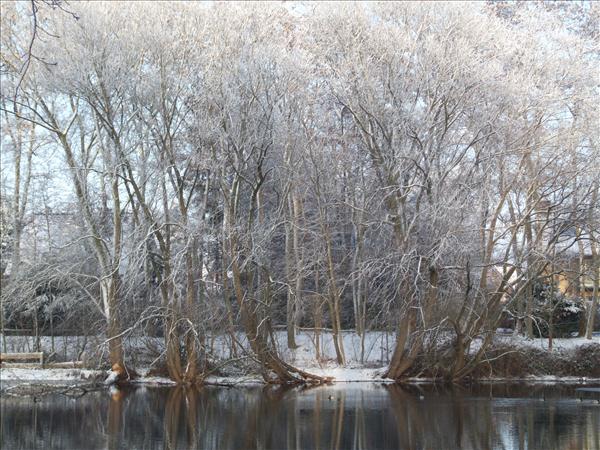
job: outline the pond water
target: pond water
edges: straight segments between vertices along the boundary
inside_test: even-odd
[[[544,449],[569,449],[600,450],[600,403],[590,400],[578,401],[574,386],[492,385],[448,389],[429,385],[416,387],[357,383],[304,389],[207,387],[200,389],[141,387],[111,393],[107,390],[93,392],[76,399],[59,394],[46,396],[35,401],[30,397],[6,397],[1,398],[0,448],[4,449],[233,449]]]

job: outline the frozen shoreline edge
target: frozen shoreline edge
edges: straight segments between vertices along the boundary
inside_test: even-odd
[[[102,385],[107,377],[108,372],[101,370],[75,369],[38,369],[10,368],[2,367],[0,371],[0,385],[6,383],[11,385],[25,383],[30,385],[54,383],[68,383],[77,384],[93,382]],[[468,384],[505,384],[517,383],[540,384],[570,384],[583,385],[600,383],[600,378],[557,376],[546,375],[540,376],[533,375],[529,376],[513,378],[509,377],[496,377],[473,379]],[[258,376],[246,375],[248,376],[209,376],[203,383],[208,386],[241,387],[264,386],[268,385]],[[340,379],[335,379],[330,383],[336,385],[365,383],[378,384],[395,384],[394,380],[381,378],[380,376],[365,376],[364,369],[343,369],[345,376]],[[177,386],[175,382],[167,378],[143,376],[132,381],[131,385],[148,386]],[[430,384],[445,384],[443,380],[428,378],[408,378],[400,383],[407,385]]]

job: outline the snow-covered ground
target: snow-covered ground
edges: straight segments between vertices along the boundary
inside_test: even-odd
[[[538,384],[585,384],[589,383],[594,385],[594,386],[600,383],[600,378],[580,377],[564,376],[542,375],[532,375],[519,378],[511,378],[509,379],[501,377],[491,377],[478,380],[481,383],[505,383],[508,381],[512,382],[517,381],[525,383]]]
[[[336,365],[332,365],[327,367],[307,367],[302,369],[310,373],[321,376],[326,376],[333,377],[335,382],[372,382],[376,381],[385,382],[393,382],[393,380],[381,378],[387,367],[375,368],[376,369],[357,367],[341,367]]]
[[[293,350],[287,349],[287,339],[285,331],[279,330],[274,333],[280,355],[288,362],[303,367],[313,366],[317,367],[326,366],[336,358],[332,335],[327,331],[318,333],[320,362],[316,360],[317,333],[309,329],[297,332],[296,341],[299,347]],[[343,331],[342,336],[346,359],[349,365],[363,364],[369,367],[376,366],[384,366],[388,364],[393,350],[395,338],[392,333],[373,331],[366,333],[364,340],[364,351],[361,347],[361,337],[352,331]],[[106,357],[103,336],[67,336],[54,337],[54,345],[50,336],[39,337],[40,350],[57,361],[72,361],[87,358],[93,365],[94,357]],[[163,339],[158,337],[130,337],[124,340],[125,355],[146,356],[152,361],[155,353],[163,349]],[[27,352],[38,351],[34,336],[6,336],[1,339],[3,352]],[[548,339],[532,339],[499,332],[495,338],[497,342],[523,347],[536,347],[540,349],[548,349]],[[208,347],[215,359],[227,360],[231,358],[230,339],[227,334],[209,338]],[[581,338],[561,338],[553,340],[553,349],[570,349],[591,343],[600,343],[600,335],[595,335],[592,340]],[[245,334],[238,332],[236,338],[242,345],[246,346]],[[472,343],[472,350],[477,349],[478,341]]]
[[[394,348],[395,338],[393,333],[374,331],[366,333],[364,337],[364,351],[361,342],[361,337],[352,331],[345,331],[341,333],[346,360],[350,364],[361,363],[361,355],[363,364],[377,364],[385,365],[389,362]],[[297,349],[291,350],[287,348],[287,335],[283,330],[275,333],[278,349],[281,356],[287,361],[301,366],[316,361],[317,335],[313,330],[301,330],[296,336]],[[319,340],[319,353],[323,361],[335,360],[336,356],[332,332],[321,332],[318,334]]]
[[[104,336],[60,336],[53,339],[48,336],[40,336],[39,341],[39,351],[43,351],[47,356],[52,355],[57,361],[70,361],[84,359],[92,360],[96,357],[105,355]],[[317,343],[317,333],[311,330],[298,332],[296,339],[299,348],[295,350],[287,350],[287,339],[285,331],[279,330],[274,333],[279,353],[289,362],[311,360],[315,359]],[[364,363],[388,363],[393,350],[394,340],[394,334],[374,331],[366,334],[364,341]],[[150,355],[163,349],[163,339],[159,337],[140,337],[135,336],[124,339],[125,355]],[[2,346],[2,352],[29,352],[38,351],[36,338],[32,336],[3,336],[0,342]],[[351,331],[343,331],[342,336],[347,362],[361,362],[361,338],[355,333]],[[217,359],[228,359],[232,357],[230,349],[230,338],[227,334],[207,338],[210,353]],[[335,351],[331,333],[327,331],[318,332],[319,343],[318,347],[321,359],[325,361],[335,359]],[[246,339],[244,333],[238,332],[235,337],[237,341],[246,347]]]
[[[499,336],[496,338],[498,342],[514,345],[521,348],[534,347],[539,349],[548,350],[549,348],[549,340],[545,338],[528,339],[523,336],[508,335],[506,336]],[[563,338],[553,338],[552,345],[553,350],[571,350],[576,348],[582,346],[594,343],[596,344],[600,344],[600,336],[595,336],[590,340],[583,337]]]
[[[90,382],[96,380],[104,380],[107,375],[107,371],[80,369],[52,369],[34,368],[12,367],[2,367],[0,370],[0,383],[5,382],[26,382],[39,381],[48,382],[61,381],[84,382]]]
[[[330,332],[319,332],[319,359],[316,358],[317,336],[313,330],[301,330],[296,337],[298,348],[292,350],[287,348],[287,338],[284,331],[277,331],[275,337],[280,354],[285,361],[308,372],[316,375],[333,377],[336,382],[387,382],[382,378],[393,350],[394,338],[392,334],[381,332],[368,332],[361,344],[361,338],[353,332],[342,333],[347,364],[341,366],[336,363],[332,336]],[[0,381],[38,381],[79,381],[104,380],[108,373],[102,370],[29,368],[3,367],[0,371]],[[83,350],[97,352],[92,343],[102,343],[102,338],[72,337],[68,339],[55,338],[55,351],[59,350],[66,357],[77,357]],[[244,385],[262,383],[262,378],[258,375],[243,375],[228,371],[226,364],[220,376],[212,375],[205,380],[209,383],[235,385]],[[496,342],[509,344],[525,350],[532,347],[548,350],[548,339],[537,339],[529,340],[521,336],[497,334]],[[553,351],[570,350],[592,343],[600,344],[600,336],[596,336],[591,340],[581,338],[553,339]],[[141,352],[148,351],[148,347],[161,348],[162,342],[161,338],[138,338],[127,340],[127,350]],[[211,349],[214,357],[225,361],[231,357],[227,336],[218,336],[211,340]],[[29,351],[33,349],[31,339],[26,337],[6,336],[8,351]],[[142,383],[172,383],[165,378],[144,376],[147,371],[143,366],[135,368],[143,375],[137,382]],[[580,378],[571,379],[543,376],[534,379],[544,381],[565,381],[582,382]],[[42,350],[49,354],[50,338],[44,336],[41,340]],[[244,344],[244,338],[240,333],[238,340]],[[57,349],[58,341],[62,346]],[[478,345],[475,341],[473,349]]]

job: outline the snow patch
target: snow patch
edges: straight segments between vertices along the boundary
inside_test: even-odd
[[[541,338],[529,339],[523,336],[517,335],[518,336],[513,335],[509,336],[497,336],[497,342],[507,344],[526,349],[529,348],[537,348],[547,350],[549,349],[549,340],[546,338]],[[562,338],[554,338],[552,341],[553,349],[558,350],[572,350],[585,345],[594,344],[600,344],[600,335],[591,339],[587,339],[584,337]]]
[[[56,369],[12,368],[4,367],[0,369],[0,379],[2,382],[7,381],[83,381],[104,380],[106,376],[106,371],[79,369]]]

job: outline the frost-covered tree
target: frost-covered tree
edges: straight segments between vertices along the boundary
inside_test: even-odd
[[[29,177],[39,155],[57,155],[46,172],[62,169],[83,230],[71,240],[94,255],[84,272],[96,271],[88,279],[65,268],[63,258],[53,259],[63,273],[72,273],[70,290],[80,290],[94,312],[102,312],[111,363],[126,363],[121,339],[146,332],[163,336],[163,360],[170,376],[180,382],[201,381],[221,356],[213,353],[215,337],[226,337],[231,356],[255,361],[266,379],[274,382],[323,381],[284,362],[276,338],[276,325],[286,327],[287,347],[294,351],[298,326],[313,326],[317,349],[323,328],[331,328],[337,363],[345,363],[344,330],[352,329],[362,337],[362,359],[367,331],[393,332],[395,345],[387,375],[396,380],[420,370],[431,370],[455,381],[469,375],[485,358],[502,315],[512,314],[517,331],[532,335],[539,320],[533,296],[536,285],[566,274],[580,283],[592,276],[594,288],[588,306],[587,334],[591,335],[598,298],[598,83],[597,9],[595,5],[484,3],[468,5],[412,3],[316,4],[77,3],[65,8],[39,7],[36,20],[49,34],[30,43],[31,14],[13,3],[2,4],[2,127],[3,167],[2,250],[16,268],[28,259],[18,251],[27,216],[37,214]],[[573,273],[572,258],[593,262]],[[451,335],[451,345],[440,350],[437,341]],[[14,290],[25,280],[6,280]],[[470,351],[473,341],[482,338],[477,352]]]

